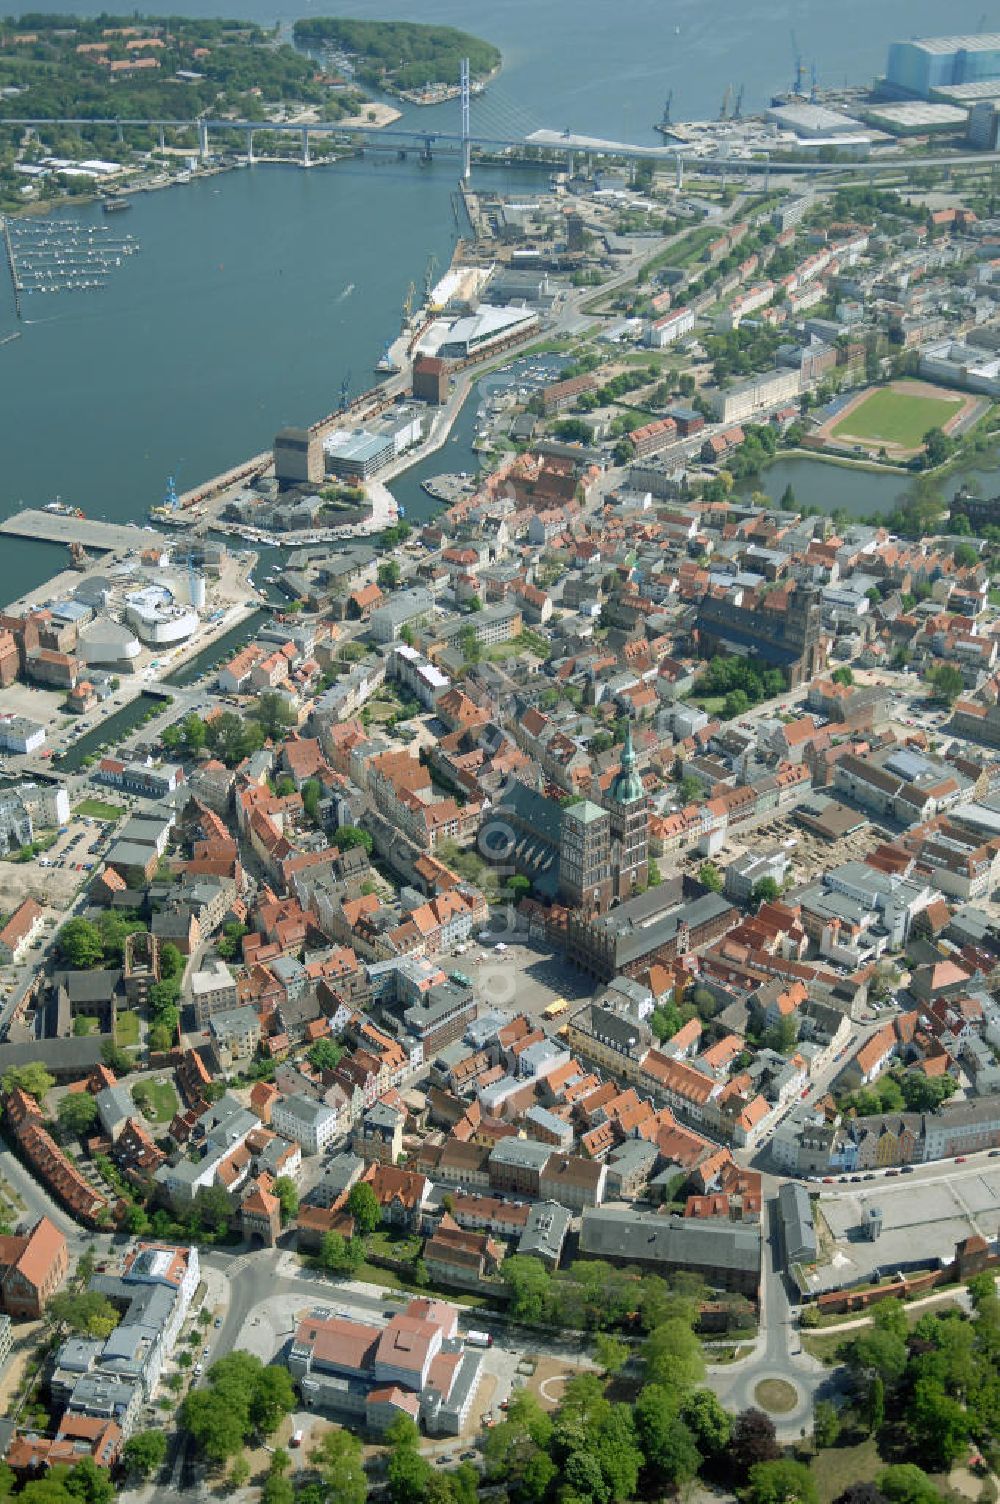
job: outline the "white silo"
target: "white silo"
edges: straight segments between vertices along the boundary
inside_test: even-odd
[[[190,605],[199,611],[204,609],[206,602],[206,583],[203,575],[191,570],[188,577]]]

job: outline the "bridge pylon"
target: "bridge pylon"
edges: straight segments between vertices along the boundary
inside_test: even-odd
[[[462,154],[462,179],[467,182],[471,176],[471,107],[470,62],[469,58],[462,58],[460,73],[461,128]]]

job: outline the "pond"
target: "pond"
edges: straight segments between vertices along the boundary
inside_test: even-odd
[[[826,513],[841,509],[856,517],[865,517],[877,512],[888,513],[913,494],[917,481],[914,477],[852,465],[836,464],[802,454],[792,454],[779,459],[757,477],[748,477],[737,484],[736,491],[746,498],[756,491],[763,491],[776,502],[790,484],[798,507],[818,507]],[[970,485],[986,496],[1000,491],[1000,475],[988,457],[982,457],[977,467],[948,475],[939,482],[942,497],[950,499],[962,484]]]

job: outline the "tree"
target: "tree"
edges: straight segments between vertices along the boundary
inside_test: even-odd
[[[362,1244],[356,1239],[346,1239],[338,1232],[330,1230],[322,1238],[318,1260],[322,1268],[333,1274],[348,1274],[353,1272],[363,1260],[364,1252]]]
[[[721,893],[723,886],[723,879],[714,863],[706,860],[700,867],[698,873],[698,880],[713,893]]]
[[[781,889],[776,879],[770,876],[766,876],[754,882],[750,895],[750,907],[755,912],[762,904],[776,902],[781,896]]]
[[[303,783],[300,791],[305,815],[315,824],[319,825],[319,807],[323,794],[323,786],[317,778],[309,778]]]
[[[107,1337],[118,1324],[118,1313],[113,1305],[101,1294],[89,1291],[67,1291],[56,1293],[49,1301],[48,1311],[52,1319],[68,1326],[74,1331],[94,1337]]]
[[[166,942],[160,948],[160,970],[161,978],[166,979],[179,978],[183,972],[185,963],[179,948],[171,942]]]
[[[883,1496],[892,1504],[941,1504],[940,1497],[926,1473],[918,1466],[909,1462],[888,1467],[877,1476],[876,1483]]]
[[[61,1099],[58,1106],[57,1113],[60,1124],[71,1135],[80,1137],[93,1127],[98,1115],[95,1098],[88,1092],[68,1094]]]
[[[843,665],[834,670],[831,676],[832,681],[846,687],[852,686],[854,682],[853,670],[848,665]]]
[[[877,1436],[881,1430],[885,1419],[885,1384],[880,1374],[876,1373],[871,1377],[866,1397],[865,1414],[869,1430],[872,1435]]]
[[[273,1187],[273,1194],[278,1197],[281,1209],[281,1221],[283,1226],[287,1225],[297,1214],[299,1206],[299,1198],[294,1181],[289,1176],[278,1176],[274,1182]]]
[[[678,1416],[676,1392],[658,1384],[646,1384],[640,1392],[635,1402],[635,1424],[647,1467],[654,1469],[669,1486],[677,1487],[690,1480],[697,1473],[701,1458],[691,1430]]]
[[[202,1186],[193,1201],[193,1213],[198,1222],[214,1233],[222,1233],[228,1229],[232,1210],[228,1196],[221,1186]]]
[[[530,880],[522,874],[515,874],[507,879],[507,887],[512,902],[516,903],[530,894],[532,885]]]
[[[331,1038],[320,1038],[306,1051],[307,1059],[319,1070],[334,1070],[339,1063],[343,1055],[343,1048]]]
[[[810,1469],[800,1462],[783,1458],[754,1464],[749,1470],[749,1483],[740,1496],[750,1504],[819,1504],[819,1492]]]
[[[781,1450],[777,1443],[774,1423],[767,1414],[756,1408],[749,1408],[738,1414],[732,1424],[730,1440],[730,1455],[736,1476],[748,1474],[751,1467],[759,1463],[775,1461],[781,1456]]]
[[[606,1333],[598,1333],[594,1345],[595,1359],[606,1376],[614,1376],[625,1366],[630,1352],[627,1344]]]
[[[234,1492],[245,1486],[250,1477],[251,1470],[249,1461],[245,1455],[241,1455],[234,1460],[227,1474],[227,1487]]]
[[[379,565],[377,575],[379,586],[383,588],[394,588],[400,583],[401,571],[399,563],[390,558]]]
[[[166,1435],[164,1431],[153,1430],[134,1433],[122,1448],[122,1459],[128,1471],[143,1477],[147,1477],[161,1466],[166,1456]]]
[[[398,1415],[386,1431],[386,1441],[391,1450],[387,1471],[387,1483],[389,1495],[394,1504],[422,1504],[432,1473],[431,1466],[419,1451],[419,1431],[408,1415]]]
[[[728,1445],[731,1431],[730,1417],[714,1393],[707,1389],[700,1389],[686,1397],[681,1406],[680,1417],[689,1430],[699,1451],[706,1457],[711,1458],[720,1455]]]
[[[543,1262],[534,1256],[514,1254],[505,1259],[500,1266],[500,1277],[511,1292],[510,1313],[515,1320],[533,1324],[541,1323],[546,1317],[551,1291],[551,1278]]]
[[[310,1453],[310,1461],[322,1479],[326,1489],[325,1498],[328,1504],[364,1504],[367,1496],[367,1480],[364,1468],[363,1448],[359,1439],[345,1429],[327,1431]]]
[[[381,1221],[381,1211],[378,1200],[370,1184],[364,1181],[358,1181],[350,1190],[347,1201],[347,1207],[353,1218],[357,1229],[363,1235],[371,1234]]]
[[[332,842],[340,850],[345,850],[360,846],[370,855],[373,848],[373,839],[369,832],[352,825],[340,826],[333,834]]]
[[[814,1441],[817,1448],[829,1448],[835,1445],[840,1433],[840,1418],[836,1407],[830,1400],[818,1400],[814,1410]]]
[[[78,1500],[85,1504],[111,1504],[115,1497],[115,1489],[112,1483],[107,1469],[101,1467],[89,1456],[84,1456],[69,1472],[65,1480],[66,1496],[71,1500]],[[53,1470],[58,1475],[58,1468]]]
[[[261,1504],[294,1504],[295,1496],[295,1491],[291,1482],[280,1474],[275,1472],[270,1472],[261,1491]]]
[[[243,1448],[246,1426],[246,1408],[234,1409],[228,1397],[212,1388],[200,1388],[189,1391],[182,1404],[180,1413],[182,1424],[192,1437],[196,1446],[210,1461],[224,1462],[238,1454]]]
[[[926,674],[926,681],[932,690],[935,701],[950,706],[962,691],[964,687],[964,681],[961,671],[950,663],[942,663],[932,667]]]
[[[963,543],[955,546],[953,550],[953,560],[959,568],[974,568],[979,562],[979,553],[975,546],[970,543]]]
[[[9,1094],[17,1087],[39,1102],[55,1084],[55,1078],[47,1072],[40,1061],[32,1061],[23,1066],[9,1068],[3,1075],[2,1082],[4,1093]]]
[[[489,1431],[483,1448],[487,1477],[492,1480],[502,1479],[511,1497],[521,1504],[540,1504],[557,1473],[557,1468],[548,1453],[552,1438],[553,1427],[551,1417],[543,1411],[537,1397],[526,1390],[515,1391],[510,1400],[506,1420]]]
[[[677,1317],[663,1322],[654,1329],[645,1343],[642,1353],[647,1383],[661,1386],[681,1397],[693,1389],[704,1378],[704,1365],[700,1345],[689,1324]]]
[[[249,1416],[252,1430],[264,1435],[270,1435],[277,1429],[283,1418],[295,1408],[295,1392],[291,1376],[285,1367],[270,1365],[263,1368],[256,1377],[249,1406]]]
[[[906,1415],[907,1426],[914,1448],[935,1471],[947,1471],[966,1448],[970,1429],[970,1417],[963,1404],[945,1391],[943,1385],[931,1378],[922,1378],[916,1382]]]
[[[905,1340],[890,1331],[880,1329],[873,1321],[872,1327],[859,1333],[849,1345],[848,1354],[849,1365],[857,1372],[864,1373],[872,1371],[882,1378],[886,1385],[894,1384],[900,1379],[906,1367],[907,1351]]]
[[[59,931],[56,938],[56,949],[63,962],[72,969],[89,969],[99,966],[103,960],[104,948],[100,933],[96,926],[86,919],[75,918],[68,921]]]
[[[797,1024],[794,1016],[783,1016],[778,1023],[767,1030],[764,1037],[765,1046],[782,1055],[788,1055],[794,1048],[798,1034]]]
[[[253,715],[264,734],[274,740],[280,739],[295,723],[295,713],[282,695],[274,691],[266,691],[259,695],[253,708]]]

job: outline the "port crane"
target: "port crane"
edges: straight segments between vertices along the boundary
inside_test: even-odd
[[[732,84],[727,84],[723,97],[718,118],[721,122],[728,118],[730,106],[732,98]]]
[[[671,88],[666,97],[661,124],[665,126],[671,125],[671,113],[673,97],[673,91]]]
[[[172,474],[167,476],[163,505],[166,510],[173,513],[179,509],[179,499],[176,487],[176,477]]]
[[[412,315],[414,300],[416,292],[415,284],[411,280],[403,300],[402,307],[403,327],[405,328]]]
[[[438,257],[432,252],[428,258],[425,270],[424,283],[424,290],[425,300],[429,300],[430,294],[435,282],[436,273],[438,268]]]
[[[341,382],[340,389],[340,408],[341,412],[346,412],[349,405],[349,394],[351,379],[351,373],[349,369]]]
[[[741,121],[743,117],[742,113],[745,89],[745,85],[741,84],[738,90],[732,116],[733,121]]]
[[[795,72],[792,92],[797,95],[802,94],[805,71],[803,59],[797,40],[794,28],[790,32]]]

